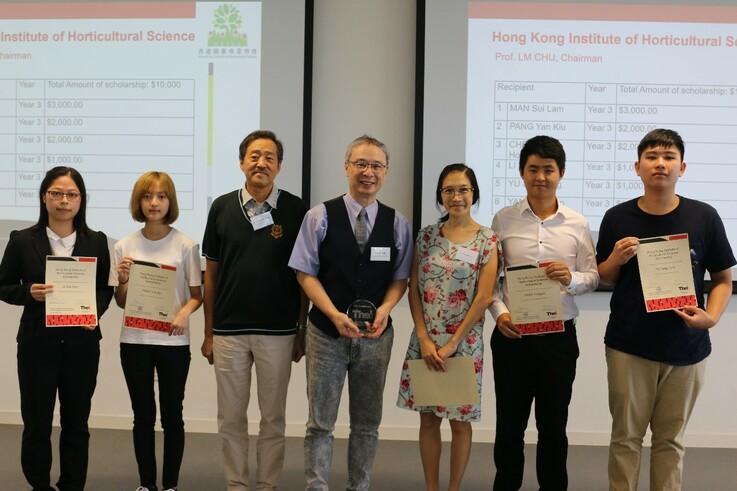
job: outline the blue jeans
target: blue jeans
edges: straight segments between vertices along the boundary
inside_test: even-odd
[[[381,422],[384,385],[393,342],[393,329],[388,328],[378,340],[340,338],[335,339],[325,334],[310,323],[306,333],[306,367],[309,416],[304,444],[307,490],[329,490],[328,483],[332,460],[333,442],[333,432],[338,412],[343,386],[348,373],[349,394],[350,432],[348,450],[348,477],[347,490],[368,490],[378,438],[378,428]]]

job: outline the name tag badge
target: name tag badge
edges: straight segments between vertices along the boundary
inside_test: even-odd
[[[475,264],[477,260],[478,256],[478,252],[465,247],[458,247],[455,255],[455,259],[471,264]]]
[[[270,211],[257,215],[250,218],[250,220],[254,230],[258,230],[273,224],[273,219]]]
[[[390,261],[390,255],[391,247],[371,247],[371,251],[370,258],[371,261],[382,261],[386,262]]]

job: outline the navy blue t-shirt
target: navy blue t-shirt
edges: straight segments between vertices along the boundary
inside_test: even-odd
[[[727,238],[722,221],[715,209],[707,204],[679,196],[679,205],[671,212],[664,215],[650,215],[637,206],[638,198],[619,204],[606,212],[601,224],[597,249],[597,264],[605,261],[611,253],[617,241],[628,236],[640,238],[687,233],[689,240],[695,289],[699,307],[704,308],[704,271],[717,272],[730,268],[737,263]],[[637,256],[622,266],[610,303],[611,310],[605,336],[605,346],[636,356],[673,365],[690,365],[700,362],[712,352],[708,329],[689,329],[674,311],[647,313],[642,291]]]

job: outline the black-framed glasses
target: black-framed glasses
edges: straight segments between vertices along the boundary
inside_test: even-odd
[[[56,190],[47,190],[46,193],[53,201],[61,201],[65,196],[69,202],[75,202],[80,201],[81,197],[81,193],[74,191],[64,192]]]
[[[373,172],[380,172],[387,168],[386,164],[376,161],[368,161],[361,159],[350,161],[348,163],[354,166],[357,170],[362,172],[366,170],[370,167]]]

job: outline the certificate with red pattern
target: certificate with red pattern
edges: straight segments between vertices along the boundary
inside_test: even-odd
[[[697,306],[695,291],[688,234],[680,234],[640,239],[637,254],[643,294],[647,312],[678,309],[684,306]]]
[[[88,257],[47,256],[46,263],[45,282],[54,286],[54,291],[46,295],[45,302],[46,327],[93,326],[97,325],[96,294],[96,273],[97,257]]]
[[[508,296],[505,301],[510,310],[512,321],[523,335],[543,334],[564,331],[563,313],[560,289],[560,282],[545,277],[545,269],[550,263],[545,263],[507,267],[505,274]]]
[[[165,332],[169,331],[176,312],[174,303],[176,283],[176,267],[152,262],[134,261],[131,267],[124,314],[124,326],[133,328]]]

